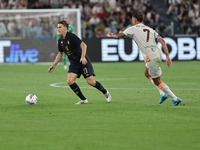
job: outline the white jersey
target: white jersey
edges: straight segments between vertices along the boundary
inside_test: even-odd
[[[156,31],[149,27],[141,23],[128,28],[124,31],[122,32],[127,36],[133,38],[136,43],[140,49],[143,55],[145,62],[147,62],[153,59],[160,57],[162,57],[161,51],[160,50],[156,44],[155,39],[156,39],[157,41],[160,36]]]

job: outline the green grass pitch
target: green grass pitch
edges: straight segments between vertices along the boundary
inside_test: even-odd
[[[46,73],[50,65],[29,64],[21,65],[0,65],[0,150],[190,150],[195,150],[200,149],[200,98],[200,61],[174,61],[169,69],[163,61],[161,65],[163,73],[161,78],[171,89],[178,97],[182,98],[183,102],[178,106],[171,106],[172,103],[170,98],[162,104],[158,104],[160,97],[159,93],[148,79],[144,75],[144,62],[116,63],[92,63],[96,74],[95,79],[99,81],[110,93],[112,97],[112,103],[107,103],[103,94],[87,84],[83,77],[75,80],[90,103],[83,105],[73,105],[78,102],[78,98],[67,85],[67,71],[63,69],[63,65],[58,65],[52,74]],[[30,93],[38,95],[38,101],[37,105],[29,106],[25,104],[25,97]]]

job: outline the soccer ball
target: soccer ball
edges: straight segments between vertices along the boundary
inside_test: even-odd
[[[25,99],[26,104],[29,105],[33,105],[37,104],[38,99],[36,95],[32,94],[29,94]]]

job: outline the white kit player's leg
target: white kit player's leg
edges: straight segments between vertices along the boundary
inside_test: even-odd
[[[161,96],[164,96],[165,93],[156,85],[154,83],[152,79],[151,82],[159,92]]]
[[[162,82],[157,86],[170,97],[172,98],[172,106],[176,106],[182,102],[182,100],[176,96],[164,82]]]
[[[158,86],[154,84],[153,80],[151,79],[152,84],[154,85],[159,92],[160,94],[160,99],[159,104],[161,104],[168,98],[170,97],[162,91]]]
[[[157,58],[152,60],[151,61],[146,63],[146,66],[148,70],[148,72],[151,77],[149,77],[149,79],[159,92],[160,94],[160,99],[159,104],[163,103],[167,98],[168,98],[170,97],[166,94],[168,93],[166,93],[157,86],[152,79],[153,78],[157,78],[161,76],[162,72],[161,67],[160,69],[160,65],[162,60],[161,58]]]

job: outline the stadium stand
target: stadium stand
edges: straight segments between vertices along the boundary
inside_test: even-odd
[[[82,37],[87,38],[93,38],[104,37],[106,33],[110,31],[116,33],[122,31],[126,28],[131,25],[130,19],[132,14],[133,10],[137,10],[143,13],[144,17],[144,23],[149,26],[156,30],[162,36],[174,36],[174,34],[193,34],[200,35],[200,15],[199,17],[200,1],[198,0],[0,0],[0,9],[62,9],[79,8],[81,11]],[[26,26],[28,31],[26,36],[22,34],[20,35],[27,38],[55,38],[55,36],[51,34],[51,27],[46,22],[50,21],[48,20],[43,21],[41,18],[41,22],[36,22],[32,21],[31,25],[25,21],[20,23],[20,25]],[[19,23],[12,20],[0,20],[0,38],[10,36],[10,35],[14,36],[18,35],[19,29],[14,25],[19,25]]]

